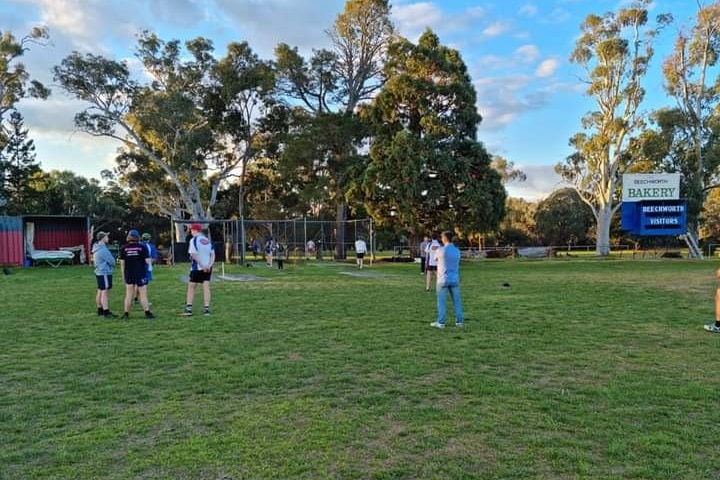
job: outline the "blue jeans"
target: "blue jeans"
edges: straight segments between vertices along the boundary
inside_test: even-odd
[[[455,313],[456,323],[463,323],[464,319],[461,302],[459,284],[453,284],[443,285],[437,284],[436,288],[437,296],[437,305],[438,313],[437,322],[440,324],[445,324],[446,316],[446,298],[448,291],[450,294],[453,302],[453,306]]]

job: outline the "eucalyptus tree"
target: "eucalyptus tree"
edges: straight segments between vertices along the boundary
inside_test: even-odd
[[[224,59],[216,60],[212,41],[201,37],[185,42],[184,50],[179,40],[163,41],[154,34],[145,32],[139,39],[136,53],[151,81],[142,83],[132,76],[127,63],[108,59],[96,55],[74,52],[54,68],[54,79],[72,96],[88,102],[89,106],[74,117],[77,128],[92,135],[112,138],[121,142],[123,148],[118,160],[118,169],[124,181],[144,194],[148,203],[160,213],[178,218],[210,219],[221,186],[246,165],[252,153],[251,148],[255,107],[269,90],[266,66],[253,55],[247,44],[231,44]]]
[[[247,42],[230,43],[226,56],[220,60],[211,73],[212,83],[209,97],[206,103],[211,121],[215,127],[220,145],[225,149],[223,154],[226,158],[226,165],[234,169],[238,179],[238,217],[245,216],[246,185],[250,164],[266,156],[263,146],[265,137],[272,134],[264,120],[277,106],[274,96],[275,76],[270,62],[261,60],[251,49]]]
[[[405,39],[399,40],[391,46],[385,72],[388,81],[362,114],[372,128],[370,159],[364,181],[367,209],[379,226],[392,226],[416,233],[441,228],[455,228],[466,234],[491,231],[497,227],[504,214],[506,193],[499,173],[491,167],[491,158],[475,137],[481,118],[476,109],[476,94],[465,65],[458,51],[441,45],[437,36],[428,29],[415,44]]]
[[[43,44],[49,37],[47,28],[41,27],[35,27],[26,35],[18,39],[9,31],[0,31],[0,123],[4,120],[6,114],[13,109],[20,100],[28,97],[45,99],[49,96],[50,90],[37,80],[31,78],[25,66],[19,59],[28,51],[30,44]],[[0,135],[4,132],[0,131]],[[2,135],[0,141],[2,143]]]
[[[516,167],[514,162],[510,161],[499,155],[492,156],[491,167],[500,174],[501,180],[505,184],[515,181],[523,182],[527,180],[527,176],[523,171]]]
[[[679,30],[672,53],[663,62],[664,87],[669,97],[676,104],[654,112],[653,117],[657,129],[648,131],[643,143],[643,149],[646,156],[654,158],[665,171],[681,172],[683,179],[681,187],[683,196],[688,199],[689,233],[696,237],[699,226],[698,221],[709,188],[717,186],[718,173],[717,168],[720,163],[720,145],[717,140],[720,133],[720,86],[718,82],[718,57],[720,53],[720,3],[716,2],[704,7],[699,3],[695,22],[688,30]]]
[[[303,166],[307,171],[314,171],[319,182],[326,184],[326,202],[335,205],[337,222],[343,222],[346,217],[346,201],[354,179],[351,175],[359,171],[358,162],[363,163],[364,157],[358,153],[357,131],[361,129],[356,114],[357,106],[371,99],[384,83],[383,67],[389,43],[395,38],[394,26],[390,20],[390,7],[387,0],[348,0],[342,13],[338,15],[332,28],[326,31],[332,48],[315,50],[309,59],[303,58],[296,48],[280,43],[276,49],[276,62],[279,90],[292,104],[311,113],[310,117],[298,115],[292,117],[301,121],[292,129],[300,138],[289,136],[287,142],[298,141],[301,145],[306,144],[308,132],[318,132],[315,144],[325,144],[319,148],[313,148],[313,153],[321,155],[311,159],[309,154],[300,154],[298,146],[282,159],[302,168],[301,162],[311,160]],[[344,228],[338,226],[336,257],[344,258],[343,242]],[[335,135],[330,141],[323,135],[321,125],[336,124],[343,127],[334,130]],[[355,127],[343,128],[354,121]],[[336,136],[344,131],[347,135],[343,137]]]
[[[655,26],[648,26],[648,10],[652,2],[648,0],[635,0],[630,6],[599,16],[595,14],[588,15],[581,26],[581,34],[570,57],[571,61],[581,66],[585,72],[586,94],[594,99],[596,107],[582,118],[583,131],[570,138],[570,145],[577,151],[555,167],[556,171],[573,186],[586,204],[590,206],[597,225],[596,255],[609,255],[611,218],[621,205],[618,199],[618,184],[622,175],[635,159],[628,151],[632,138],[645,126],[645,117],[640,109],[645,93],[642,83],[653,55],[653,40],[659,31],[671,18],[666,15],[659,15]]]

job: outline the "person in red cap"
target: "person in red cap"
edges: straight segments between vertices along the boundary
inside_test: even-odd
[[[193,301],[197,284],[202,284],[203,288],[203,293],[204,307],[203,312],[205,316],[210,315],[210,302],[211,298],[210,283],[212,269],[215,259],[215,253],[211,241],[204,235],[200,224],[192,224],[190,230],[192,237],[189,243],[188,253],[191,258],[191,268],[186,299],[186,305],[183,315],[188,316],[192,316],[193,312]]]

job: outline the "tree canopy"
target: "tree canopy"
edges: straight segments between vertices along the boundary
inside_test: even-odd
[[[458,51],[441,45],[437,36],[428,29],[415,44],[403,38],[391,45],[384,75],[388,80],[373,102],[362,112],[372,131],[370,160],[364,181],[367,210],[380,225],[392,225],[415,232],[441,228],[456,228],[465,232],[487,231],[496,227],[503,216],[506,193],[498,173],[490,167],[490,156],[476,139],[476,129],[481,120],[475,105],[476,95],[465,66]]]

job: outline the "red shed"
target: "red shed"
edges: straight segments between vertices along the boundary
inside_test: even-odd
[[[22,265],[24,259],[23,236],[23,225],[21,217],[13,216],[0,216],[0,265]]]
[[[25,258],[32,258],[33,251],[71,251],[75,253],[73,263],[87,263],[90,250],[90,219],[86,216],[59,216],[25,215],[22,219],[24,235]]]
[[[46,251],[52,260],[52,252],[74,252],[73,263],[87,263],[90,250],[89,217],[82,216],[23,215],[25,216],[0,216],[0,265],[9,265],[18,266],[23,265],[26,259],[32,259],[35,251]]]

